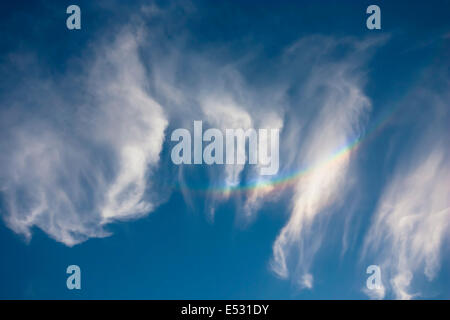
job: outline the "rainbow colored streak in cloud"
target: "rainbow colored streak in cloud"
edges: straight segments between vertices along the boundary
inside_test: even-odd
[[[260,179],[233,186],[228,185],[218,186],[204,186],[200,187],[186,186],[180,186],[180,188],[188,189],[190,191],[205,193],[218,193],[224,195],[228,195],[236,193],[244,193],[256,190],[273,190],[274,187],[280,188],[284,188],[294,184],[300,179],[317,170],[319,170],[326,166],[339,161],[350,155],[350,153],[354,152],[361,146],[382,131],[382,130],[394,116],[398,108],[395,107],[381,115],[378,120],[374,121],[371,127],[358,137],[333,152],[322,160],[310,165],[290,173],[282,175],[280,174],[272,178]]]

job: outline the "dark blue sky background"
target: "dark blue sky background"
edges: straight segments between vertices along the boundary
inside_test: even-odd
[[[421,124],[414,125],[416,118],[428,119],[432,115],[418,113],[417,108],[407,111],[416,89],[436,81],[436,88],[450,76],[449,61],[450,1],[193,1],[191,5],[197,9],[188,15],[181,8],[186,2],[156,1],[161,10],[170,10],[170,22],[143,20],[148,29],[163,24],[163,34],[170,40],[186,32],[185,46],[190,52],[207,51],[223,64],[253,53],[257,56],[241,66],[242,77],[256,88],[265,86],[279,76],[277,59],[285,49],[300,38],[318,34],[339,38],[351,37],[357,39],[379,36],[388,38],[362,68],[367,74],[367,81],[362,85],[373,106],[366,126],[377,128],[361,146],[356,156],[361,177],[356,211],[352,236],[353,242],[343,255],[341,249],[342,223],[336,220],[349,208],[336,206],[336,217],[329,220],[328,239],[315,256],[313,267],[314,287],[310,290],[301,290],[292,278],[282,279],[271,270],[272,248],[274,241],[287,220],[291,205],[286,199],[263,205],[254,222],[242,225],[239,216],[240,207],[226,201],[217,208],[213,221],[205,213],[206,201],[202,195],[192,195],[193,207],[189,206],[178,188],[164,188],[164,202],[148,215],[136,220],[112,223],[105,228],[113,234],[104,238],[93,238],[72,247],[54,240],[38,227],[32,227],[32,238],[28,241],[21,235],[15,233],[2,222],[0,226],[0,299],[315,299],[366,299],[367,295],[362,291],[367,277],[365,270],[368,264],[377,264],[376,258],[360,261],[365,236],[382,191],[404,158],[395,155],[407,153],[418,141],[415,134],[423,128]],[[146,1],[3,1],[0,8],[0,101],[10,101],[24,93],[14,89],[34,85],[24,77],[28,72],[41,77],[55,79],[62,88],[69,88],[67,99],[72,98],[86,56],[98,42],[112,42],[123,26],[130,22]],[[430,282],[417,278],[424,298],[450,299],[449,253],[447,240],[442,247],[439,274]],[[82,30],[72,32],[66,28],[66,7],[71,4],[79,5],[82,12]],[[82,291],[67,290],[65,268],[71,264],[79,265],[82,272]],[[366,7],[371,4],[380,5],[382,15],[382,30],[366,29]],[[169,158],[170,144],[165,140],[161,158],[166,169],[157,173],[162,185],[169,184],[164,176],[175,169]],[[10,55],[17,52],[32,54],[35,60],[19,65],[10,64]],[[0,211],[4,216],[8,210],[6,196],[0,196]],[[336,56],[345,55],[348,48],[337,49]],[[73,83],[63,75],[69,72],[75,74]],[[152,59],[151,53],[142,49],[142,57]],[[388,119],[380,128],[376,124],[388,114]],[[183,78],[190,80],[189,71],[180,71]],[[440,70],[439,76],[433,76],[428,70]],[[197,179],[208,179],[200,170]],[[10,120],[2,113],[2,125]],[[34,107],[31,102],[28,107],[31,115]]]

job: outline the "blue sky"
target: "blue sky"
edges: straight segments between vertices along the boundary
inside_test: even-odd
[[[436,1],[186,1],[16,1],[0,5],[0,81],[0,298],[5,299],[398,299],[449,299],[450,183],[450,125],[450,2]],[[172,164],[170,133],[177,128],[192,129],[193,120],[202,120],[206,128],[280,128],[280,169],[276,177],[262,177],[253,166],[176,165]],[[383,288],[374,291],[366,289],[366,267],[374,264],[380,266]],[[66,289],[66,267],[72,264],[81,266],[82,290]],[[381,30],[367,30],[365,9],[372,3],[381,7]],[[72,4],[80,5],[82,30],[66,29],[66,8]],[[268,187],[245,188],[255,181]],[[296,176],[305,167],[314,169]]]

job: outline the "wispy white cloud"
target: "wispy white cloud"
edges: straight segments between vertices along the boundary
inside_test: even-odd
[[[352,163],[352,155],[349,151],[334,157],[336,151],[348,145],[362,133],[362,129],[371,105],[370,101],[363,91],[364,80],[363,66],[372,48],[383,39],[361,42],[350,39],[337,39],[322,37],[313,37],[306,39],[302,39],[287,50],[287,56],[296,57],[295,52],[308,52],[307,57],[302,57],[301,61],[307,60],[313,66],[301,92],[303,98],[298,102],[304,104],[299,115],[310,119],[308,124],[300,122],[300,128],[294,125],[289,128],[295,133],[287,134],[290,140],[286,142],[289,146],[296,145],[300,146],[291,152],[292,165],[298,168],[313,168],[295,182],[294,193],[291,203],[292,208],[290,218],[279,234],[273,246],[273,260],[272,267],[275,273],[284,278],[288,277],[291,266],[295,271],[293,277],[299,279],[300,287],[311,288],[313,284],[310,270],[315,256],[327,232],[325,225],[321,223],[337,210],[347,196],[353,180],[357,174]],[[332,56],[338,46],[348,46],[353,49],[349,55],[337,59]]]
[[[444,239],[448,236],[450,216],[450,187],[448,183],[450,176],[450,168],[447,164],[449,159],[442,154],[443,146],[436,146],[420,160],[418,164],[406,172],[397,173],[384,191],[379,203],[372,226],[366,238],[366,245],[380,255],[383,261],[381,268],[389,279],[396,298],[401,299],[409,299],[419,292],[412,292],[410,287],[413,279],[413,274],[421,270],[430,281],[434,278],[439,268],[440,252]]]
[[[150,174],[158,163],[167,121],[161,106],[148,94],[145,85],[147,77],[137,50],[141,39],[137,31],[125,30],[116,38],[114,43],[97,46],[94,53],[84,57],[88,64],[82,73],[72,70],[60,78],[25,73],[29,85],[37,89],[30,92],[26,87],[20,87],[15,97],[2,102],[3,116],[10,121],[3,128],[3,135],[9,139],[1,141],[1,189],[6,205],[5,220],[12,229],[30,239],[33,226],[39,227],[55,239],[68,245],[73,245],[92,237],[102,237],[108,234],[104,229],[105,224],[114,220],[135,217],[153,211],[155,203],[145,196],[152,188]],[[80,86],[68,88],[60,84],[74,82]]]
[[[383,300],[386,294],[386,288],[382,284],[380,288],[379,288],[368,289],[367,287],[363,287],[362,290],[370,299],[375,300]]]
[[[421,289],[414,281],[422,276],[430,282],[437,276],[441,264],[443,245],[450,235],[450,158],[448,146],[450,142],[449,129],[450,110],[448,107],[450,83],[440,62],[438,67],[432,67],[424,73],[426,75],[418,87],[413,88],[404,103],[404,113],[402,125],[412,128],[411,141],[400,141],[407,146],[399,155],[396,169],[384,188],[373,217],[370,229],[366,236],[363,254],[363,259],[375,258],[379,260],[382,274],[387,281],[386,294],[392,292],[396,299],[410,299],[424,295]]]

